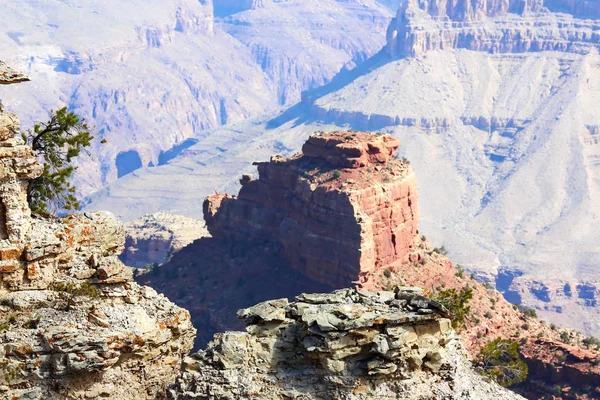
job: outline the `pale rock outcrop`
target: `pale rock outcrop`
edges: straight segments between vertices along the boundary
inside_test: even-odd
[[[238,197],[220,194],[209,196],[203,205],[208,231],[218,240],[249,242],[254,241],[268,241],[282,244],[286,259],[292,267],[310,279],[335,287],[346,287],[363,275],[376,270],[384,270],[391,262],[408,260],[409,249],[417,232],[418,214],[415,176],[410,165],[392,157],[400,143],[395,138],[367,133],[347,132],[337,132],[329,134],[317,134],[310,137],[303,147],[303,153],[289,158],[274,155],[269,162],[258,163],[259,179],[243,184]]]
[[[241,311],[237,314],[246,320],[246,332],[229,332],[217,334],[206,350],[185,358],[184,372],[169,392],[169,398],[176,400],[205,398],[273,400],[294,399],[491,399],[523,399],[517,395],[489,382],[474,372],[456,335],[450,328],[450,320],[443,318],[445,310],[436,303],[423,297],[419,288],[397,288],[395,292],[360,293],[349,288],[326,294],[302,294],[291,304],[285,299],[268,301]]]
[[[26,75],[9,67],[7,64],[0,60],[0,85],[11,84],[27,81],[30,79]]]
[[[448,2],[444,0],[427,1],[419,0],[407,0],[400,8],[397,15],[388,28],[386,50],[393,58],[421,56],[428,51],[457,48],[494,53],[515,53],[549,51],[557,51],[587,54],[592,48],[600,49],[599,21],[581,20],[565,14],[551,13],[543,5],[541,0],[530,2],[519,0],[500,0],[488,2],[473,2],[462,0],[455,2]]]
[[[204,222],[202,221],[182,216],[164,213],[147,214],[136,220],[126,224],[127,235],[124,252],[120,256],[121,260],[128,266],[138,268],[145,268],[151,264],[160,265],[168,261],[173,254],[191,243],[195,240],[209,235]]]
[[[195,332],[188,313],[151,289],[137,285],[132,279],[132,270],[121,263],[118,258],[125,240],[123,226],[109,213],[87,213],[59,218],[32,217],[26,198],[28,181],[40,175],[42,170],[32,150],[16,137],[11,137],[18,127],[16,116],[0,111],[0,268],[0,394],[1,398],[34,400],[107,398],[116,399],[159,399],[164,397],[165,388],[172,383],[179,372],[182,357],[191,350]]]

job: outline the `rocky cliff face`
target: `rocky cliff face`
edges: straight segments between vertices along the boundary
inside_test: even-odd
[[[22,73],[13,69],[7,65],[2,61],[0,61],[0,85],[4,85],[28,81],[29,77]]]
[[[127,234],[125,249],[120,258],[127,266],[138,268],[146,268],[150,265],[161,265],[168,261],[173,254],[191,243],[195,240],[209,235],[204,222],[181,216],[163,213],[155,213],[146,215],[134,221],[127,223],[125,227]]]
[[[408,260],[408,250],[417,231],[418,215],[415,178],[410,166],[392,156],[400,143],[394,137],[352,132],[312,135],[303,147],[303,153],[290,158],[273,157],[270,162],[258,163],[259,180],[245,180],[237,198],[220,194],[208,197],[204,204],[205,219],[210,233],[219,240],[240,241],[267,241],[281,243],[286,257],[291,266],[310,279],[335,287],[343,287],[372,270],[382,270],[394,260]]]
[[[15,115],[0,111],[0,345],[1,394],[8,399],[84,399],[108,397],[114,399],[155,399],[164,397],[165,390],[179,373],[181,357],[191,349],[195,331],[191,324],[189,314],[149,288],[140,286],[133,282],[131,270],[119,261],[118,256],[123,249],[125,232],[122,225],[109,213],[88,213],[60,218],[32,217],[26,199],[27,182],[42,173],[32,150],[12,134],[19,129]]]
[[[303,399],[342,398],[355,399],[474,398],[521,399],[521,397],[486,381],[472,370],[458,339],[451,329],[449,320],[443,318],[444,310],[421,295],[420,289],[400,288],[395,292],[362,293],[346,289],[327,294],[303,294],[291,303],[284,299],[265,302],[239,312],[239,316],[246,319],[246,332],[229,332],[217,335],[205,350],[185,359],[185,371],[168,393],[170,399],[191,399],[208,397],[242,399]]]
[[[429,51],[457,48],[494,53],[515,53],[545,51],[554,51],[586,53],[593,48],[600,49],[600,37],[597,32],[598,22],[587,20],[578,20],[569,15],[551,13],[543,7],[542,1],[529,2],[504,0],[489,2],[476,2],[462,1],[454,2],[409,0],[402,5],[395,20],[391,24],[388,30],[388,44],[386,49],[393,57],[420,56]]]

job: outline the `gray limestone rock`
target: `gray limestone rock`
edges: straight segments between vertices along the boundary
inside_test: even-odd
[[[347,288],[327,294],[302,294],[292,304],[282,300],[267,302],[240,311],[239,316],[246,319],[246,332],[232,332],[217,334],[206,350],[185,359],[183,372],[175,384],[167,391],[170,400],[199,399],[309,400],[326,399],[369,400],[378,399],[480,399],[517,400],[521,397],[487,381],[474,372],[456,335],[451,329],[450,322],[426,302],[418,290],[406,296],[407,302],[416,302],[427,310],[427,316],[391,304],[396,296],[393,292],[361,293]],[[277,328],[262,329],[273,316],[277,318]]]

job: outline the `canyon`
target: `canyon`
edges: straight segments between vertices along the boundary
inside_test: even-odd
[[[597,300],[600,293],[597,267],[600,262],[596,224],[599,213],[598,118],[595,99],[600,88],[600,61],[598,47],[597,1],[584,6],[563,2],[530,3],[498,2],[473,9],[462,1],[453,8],[445,3],[405,2],[388,28],[388,42],[379,53],[350,70],[342,71],[326,86],[304,92],[301,102],[284,110],[204,132],[204,136],[164,166],[135,171],[89,197],[89,209],[108,209],[121,216],[141,215],[158,209],[203,219],[198,203],[216,190],[229,193],[239,190],[238,176],[257,173],[250,163],[256,160],[268,160],[272,154],[293,155],[314,131],[333,131],[342,129],[377,130],[394,135],[404,143],[399,156],[408,158],[419,179],[421,229],[436,246],[446,245],[455,261],[502,291],[510,301],[535,307],[543,317],[556,324],[599,335]],[[580,17],[584,8],[590,18]]]
[[[268,162],[258,164],[259,178],[243,175],[240,180],[242,186],[237,196],[216,193],[206,198],[203,208],[210,237],[201,238],[175,254],[167,264],[137,278],[139,282],[151,286],[190,311],[195,325],[201,328],[195,343],[196,348],[203,348],[216,332],[242,329],[241,322],[234,317],[234,310],[274,298],[292,299],[306,292],[323,292],[354,286],[362,293],[380,292],[398,287],[422,287],[435,297],[445,291],[470,291],[473,297],[461,334],[461,345],[473,357],[494,338],[501,337],[527,343],[526,360],[537,373],[519,388],[529,398],[550,393],[557,384],[573,395],[593,397],[594,382],[600,378],[599,351],[593,345],[584,357],[566,357],[560,362],[561,356],[586,347],[583,336],[575,331],[561,329],[530,316],[525,310],[511,304],[497,291],[453,263],[418,230],[419,216],[415,177],[410,164],[393,156],[400,144],[393,136],[344,131],[312,134],[303,146],[304,152],[287,158],[277,155]],[[183,393],[190,387],[210,391],[210,379],[201,385],[199,380],[208,379],[201,370],[211,363],[202,355],[189,363],[195,365],[181,383]],[[230,340],[251,344],[253,339],[235,336]],[[544,374],[547,370],[580,372]],[[215,348],[217,358],[228,357]],[[568,352],[563,345],[567,340],[572,344]],[[555,350],[546,349],[548,343],[555,343]],[[548,356],[540,358],[535,356],[538,352]],[[250,366],[240,360],[242,369]]]
[[[353,289],[346,289],[327,294],[302,294],[293,304],[284,299],[266,302],[238,312],[238,316],[245,319],[247,333],[231,332],[216,335],[206,350],[188,356],[196,332],[190,322],[190,314],[150,288],[132,282],[133,269],[125,266],[117,257],[124,250],[125,228],[108,212],[87,212],[60,217],[32,215],[26,196],[28,186],[43,170],[31,148],[17,135],[19,122],[16,116],[0,107],[0,336],[3,351],[0,355],[0,394],[9,399],[189,399],[201,397],[222,398],[318,398],[342,395],[365,399],[379,396],[410,399],[420,396],[455,398],[488,396],[509,400],[523,398],[478,375],[468,361],[444,307],[426,297],[419,288],[397,288],[394,292],[360,293]],[[398,146],[394,138],[388,137],[372,141],[378,148],[364,147],[365,154],[351,158],[335,156],[330,159],[363,162],[390,163],[391,152]],[[0,83],[13,83],[27,78],[0,64]]]
[[[301,91],[327,83],[340,69],[351,66],[377,52],[385,42],[385,30],[394,13],[390,9],[374,0],[360,1],[271,1],[240,3],[236,14],[218,17],[229,7],[226,0],[209,0],[127,1],[59,2],[43,3],[35,1],[10,0],[1,5],[5,22],[0,29],[0,41],[6,61],[26,72],[33,80],[32,84],[15,87],[3,99],[19,111],[24,127],[31,128],[34,122],[47,120],[49,111],[66,106],[86,119],[95,128],[98,140],[93,143],[93,157],[81,158],[75,180],[81,196],[90,194],[111,182],[140,168],[164,164],[177,153],[194,143],[208,129],[249,118],[298,100]]]

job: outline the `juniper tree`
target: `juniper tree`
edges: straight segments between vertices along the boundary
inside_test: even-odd
[[[504,387],[508,387],[524,381],[527,377],[528,373],[528,366],[521,358],[519,354],[520,343],[516,341],[508,339],[497,338],[488,343],[481,351],[477,359],[477,369],[484,375],[492,379]]]
[[[27,200],[31,208],[32,212],[46,214],[63,210],[78,210],[80,205],[75,196],[76,187],[69,181],[77,167],[73,164],[74,159],[91,144],[93,138],[91,129],[81,117],[63,107],[57,111],[51,113],[49,122],[39,122],[34,124],[33,130],[22,133],[23,138],[42,159],[44,165],[43,174],[30,182],[27,193]]]

